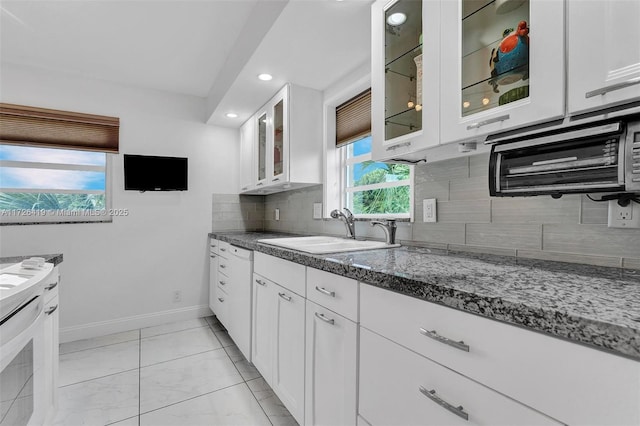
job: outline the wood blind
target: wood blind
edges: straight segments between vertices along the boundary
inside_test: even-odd
[[[75,149],[119,153],[119,118],[63,111],[10,104],[0,103],[0,143],[71,149]]]
[[[370,134],[371,132],[371,88],[367,90],[336,107],[336,146],[338,147],[346,145]]]

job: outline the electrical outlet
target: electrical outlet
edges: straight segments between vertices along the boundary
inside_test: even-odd
[[[436,199],[423,199],[423,222],[437,222],[437,216]]]
[[[620,206],[616,200],[609,200],[608,219],[608,226],[615,228],[640,228],[640,204],[631,201],[628,206]]]
[[[177,303],[181,301],[182,300],[181,291],[177,290],[173,292],[173,303]]]
[[[314,203],[313,206],[313,219],[322,219],[322,203]]]
[[[276,208],[274,211],[274,217],[276,221],[279,221],[280,219],[280,212],[279,208]]]

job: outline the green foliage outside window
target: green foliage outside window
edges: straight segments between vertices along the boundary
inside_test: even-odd
[[[105,198],[104,194],[63,194],[41,193],[0,193],[0,210],[100,210],[105,209]]]
[[[410,210],[410,188],[409,184],[402,186],[353,192],[353,208],[355,214],[383,214],[406,213]],[[410,171],[409,166],[405,165],[388,163],[381,168],[377,168],[366,173],[359,178],[355,183],[355,187],[380,183],[394,181],[408,180],[410,176]],[[362,163],[364,167],[379,163],[372,161],[367,161]]]

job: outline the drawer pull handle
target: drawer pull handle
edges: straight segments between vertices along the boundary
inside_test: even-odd
[[[221,267],[219,268],[223,268],[223,269],[227,267],[225,266],[227,265],[223,264],[218,265]]]
[[[511,117],[510,116],[509,114],[505,115],[486,120],[471,124],[467,126],[467,130],[477,129],[483,126],[507,120]]]
[[[56,305],[46,310],[45,313],[48,315],[50,315],[57,310],[58,306],[59,305]]]
[[[224,252],[228,250],[225,248],[219,248],[221,249],[219,250]]]
[[[283,299],[287,301],[291,301],[291,297],[286,295],[285,293],[278,293],[279,296]]]
[[[330,319],[324,316],[324,314],[320,314],[316,312],[315,311],[315,316],[321,320],[329,324],[334,325],[334,319]]]
[[[266,283],[259,279],[254,280],[257,281],[255,282],[262,286],[265,286],[266,284]]]
[[[220,280],[219,283],[224,286],[225,284],[226,286],[226,282],[222,280]]]
[[[326,290],[325,288],[321,288],[317,286],[316,285],[315,289],[320,292],[331,297],[335,297],[335,292],[333,291]]]
[[[225,301],[224,300],[223,298],[218,298],[218,299],[221,303]]]
[[[640,78],[635,78],[627,81],[612,85],[601,88],[591,91],[585,93],[585,98],[589,98],[597,96],[606,94],[606,93],[626,88],[635,85],[640,84]]]
[[[469,353],[469,346],[462,341],[458,342],[439,335],[437,333],[435,330],[429,331],[423,328],[420,328],[419,331],[422,335],[426,336],[440,342],[456,348],[464,351]]]
[[[275,182],[280,181],[280,178],[274,178],[273,177],[272,182]]]
[[[51,290],[55,288],[56,286],[57,288],[58,282],[56,282],[51,284],[50,284],[45,287],[45,290]]]
[[[210,254],[210,258],[214,259],[215,257],[216,259],[216,255],[214,254]]]
[[[462,406],[455,407],[436,395],[436,390],[428,390],[422,386],[420,386],[419,391],[428,398],[437,404],[441,406],[456,415],[468,421],[469,415],[464,410]]]

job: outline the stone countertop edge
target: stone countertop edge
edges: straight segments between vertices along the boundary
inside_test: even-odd
[[[635,274],[622,278],[622,271],[617,268],[610,268],[545,261],[526,262],[519,266],[514,258],[458,252],[448,255],[444,252],[433,254],[434,250],[407,246],[396,249],[388,249],[319,255],[310,254],[257,242],[257,239],[302,236],[285,233],[250,232],[242,233],[225,233],[211,232],[208,236],[242,247],[307,266],[355,279],[361,282],[484,317],[606,351],[613,354],[640,361],[640,306],[635,307],[638,312],[619,312],[623,308],[607,305],[606,301],[594,307],[592,295],[581,296],[585,274],[589,274],[589,280],[598,284],[608,284],[612,282],[622,282],[622,291],[632,291],[631,305],[640,297],[640,277]],[[409,272],[399,274],[378,265],[374,268],[364,262],[360,265],[350,260],[355,257],[373,256],[377,253],[404,249],[402,256],[424,262],[439,258],[455,259],[461,266],[497,268],[502,283],[496,291],[495,277],[491,275],[472,277],[494,282],[490,290],[478,286],[480,291],[476,292],[471,288],[456,288],[455,284],[439,280],[437,275],[423,277]],[[527,272],[536,276],[543,275],[547,283],[536,283],[528,288],[530,294],[521,295],[517,287],[509,295],[509,275],[519,282],[521,272]],[[553,290],[561,289],[585,303],[585,312],[580,312],[581,306],[560,306],[565,300],[552,291],[548,296],[543,293],[549,286]],[[463,273],[449,273],[453,281],[459,281],[465,287]],[[610,296],[604,287],[600,299],[605,300]],[[614,319],[601,319],[613,313]],[[588,309],[601,311],[585,313]],[[504,286],[504,294],[499,293]]]
[[[32,257],[41,257],[45,259],[45,262],[52,263],[56,266],[63,262],[63,254],[59,253],[54,254],[44,254],[26,255],[20,256],[0,257],[0,264],[17,263],[21,262]]]

